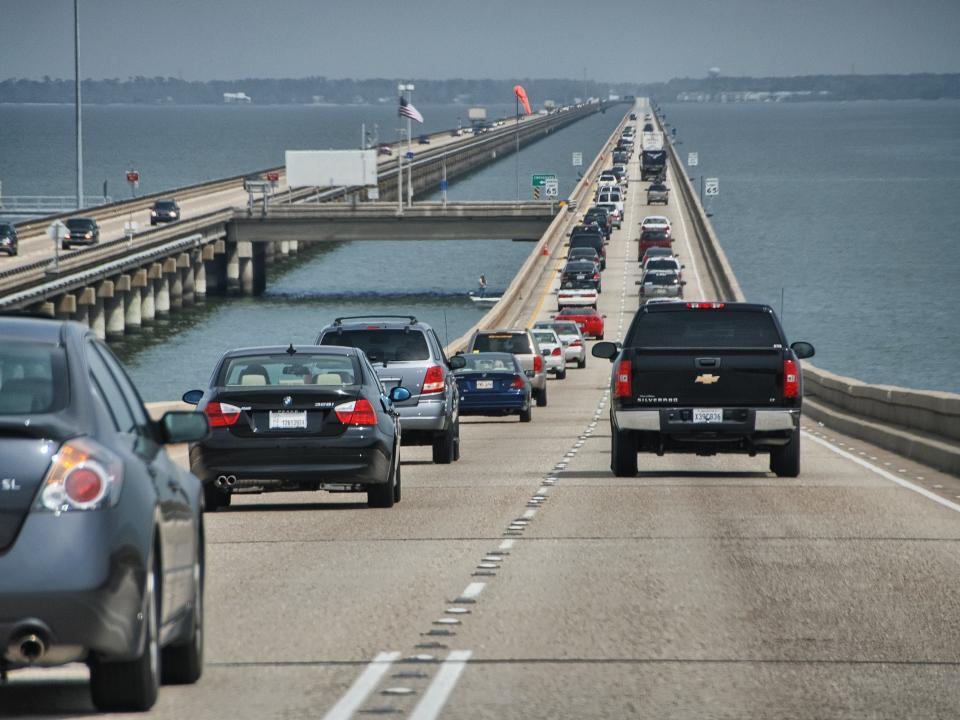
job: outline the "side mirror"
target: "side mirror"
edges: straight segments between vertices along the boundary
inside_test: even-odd
[[[591,354],[596,357],[610,360],[612,362],[619,353],[620,349],[620,345],[618,343],[607,341],[602,341],[595,343],[591,349]]]
[[[681,281],[681,285],[684,285],[684,287],[687,283],[687,281]]]
[[[466,363],[465,357],[459,352],[448,360],[448,367],[453,370],[461,369],[461,368],[465,367]]]
[[[196,442],[206,439],[210,433],[207,418],[204,414],[192,411],[171,411],[164,414],[159,423],[164,444]]]
[[[680,265],[681,269],[685,269],[685,265],[683,264]]]
[[[813,345],[804,341],[798,341],[791,344],[791,348],[799,359],[806,359],[815,356],[815,349]]]
[[[183,402],[191,405],[198,405],[204,393],[202,390],[196,389],[187,391],[183,394],[182,399]]]
[[[604,314],[600,317],[605,318],[607,318],[607,316],[608,315]]]
[[[412,396],[409,390],[403,387],[398,386],[391,389],[388,395],[389,399],[393,402],[401,402],[407,400]]]

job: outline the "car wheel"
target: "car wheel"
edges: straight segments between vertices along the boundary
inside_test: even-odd
[[[800,473],[800,432],[797,428],[793,433],[791,440],[787,445],[772,449],[770,455],[770,470],[775,473],[778,477],[798,477]]]
[[[566,378],[567,371],[565,366],[564,368],[558,371],[557,370],[556,376],[558,380],[562,380]]]
[[[394,493],[393,494],[395,503],[400,502],[401,498],[401,469],[399,460],[398,458],[395,473]]]
[[[597,336],[597,339],[602,341],[604,338],[604,334],[602,333]]]
[[[204,497],[204,512],[215,512],[220,508],[229,506],[231,504],[232,494],[223,492],[211,483],[203,485]]]
[[[611,448],[611,469],[616,477],[635,477],[638,471],[637,455],[638,451],[638,443],[636,435],[630,432],[618,431],[614,429],[612,433]]]
[[[537,393],[536,399],[536,403],[537,407],[543,407],[547,406],[547,388],[545,387]]]
[[[156,701],[160,679],[159,614],[157,588],[158,569],[155,560],[151,557],[150,570],[145,580],[143,614],[145,621],[145,634],[143,650],[140,656],[131,661],[109,662],[95,655],[90,662],[90,684],[92,700],[96,708],[101,711],[120,711],[135,712],[149,710]]]
[[[388,477],[387,482],[379,485],[368,486],[367,490],[368,506],[374,508],[392,508],[395,502],[395,491],[394,487],[397,475],[395,468],[391,468],[388,472]],[[398,462],[396,467],[400,467]]]
[[[456,425],[434,437],[432,449],[432,459],[434,463],[441,464],[448,464],[452,462],[454,458],[454,448]]]
[[[201,532],[193,570],[194,599],[190,633],[183,642],[164,648],[161,654],[161,679],[164,684],[192,684],[198,681],[202,675],[204,642],[203,633],[203,603],[204,581],[203,537]]]
[[[577,368],[582,369],[586,367],[586,359],[585,357],[577,360]]]
[[[528,423],[532,421],[532,405],[529,399],[525,408],[521,409],[519,417],[521,423]]]

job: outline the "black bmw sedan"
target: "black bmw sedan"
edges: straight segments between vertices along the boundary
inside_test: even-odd
[[[81,324],[51,320],[0,317],[0,672],[32,666],[51,666],[80,661],[89,664],[92,701],[101,710],[146,710],[155,703],[159,682],[193,683],[200,677],[202,667],[204,551],[201,486],[196,477],[173,464],[162,445],[200,440],[208,433],[206,419],[194,413],[171,412],[155,423],[149,417],[134,386],[109,349]]]
[[[284,491],[324,490],[344,492],[366,492],[369,506],[388,508],[401,499],[400,456],[400,417],[392,404],[410,398],[408,389],[396,386],[386,395],[365,353],[351,347],[290,346],[237,349],[226,353],[217,364],[207,390],[190,390],[182,398],[206,415],[212,430],[209,438],[190,447],[191,470],[203,481],[207,510],[229,505],[233,494]]]

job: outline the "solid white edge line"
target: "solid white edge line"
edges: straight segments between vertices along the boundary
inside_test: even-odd
[[[485,587],[486,583],[482,582],[471,582],[464,590],[461,594],[461,597],[468,598],[475,598],[482,592]]]
[[[438,717],[440,712],[451,694],[473,651],[451,651],[440,667],[436,675],[423,696],[410,715],[408,720],[433,720]]]
[[[956,512],[960,512],[960,505],[944,498],[926,489],[874,465],[851,453],[841,449],[829,442],[815,436],[807,430],[803,433],[811,440],[825,447],[835,453],[847,459],[904,488],[921,495],[943,506]]]
[[[335,705],[324,715],[322,720],[349,720],[355,712],[366,700],[369,695],[388,671],[393,663],[401,656],[401,652],[381,652],[369,664]]]
[[[687,226],[684,217],[684,207],[682,203],[677,205],[680,222],[683,229],[685,243],[687,247],[693,271],[697,281],[697,285],[700,293],[700,299],[705,301],[709,299],[705,296],[698,267],[690,241]],[[680,166],[682,172],[686,171]],[[680,165],[678,157],[677,165]],[[689,209],[691,213],[694,209]],[[671,186],[675,183],[671,182]]]

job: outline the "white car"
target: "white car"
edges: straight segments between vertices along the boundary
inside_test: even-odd
[[[585,368],[587,355],[584,337],[578,325],[574,321],[553,320],[537,322],[534,329],[549,328],[556,332],[564,347],[564,357],[566,362],[575,361],[578,368]]]
[[[645,230],[664,230],[672,233],[672,228],[670,220],[666,216],[651,215],[643,218],[640,224],[640,229],[641,233]]]
[[[608,188],[599,192],[597,199],[597,204],[611,204],[615,205],[621,218],[623,217],[624,205],[623,194],[618,190]]]
[[[602,173],[598,181],[597,190],[598,194],[608,187],[619,187],[619,182],[617,176],[611,173]]]
[[[558,292],[557,298],[558,310],[562,310],[565,307],[591,307],[596,308],[598,297],[597,289],[561,288]]]
[[[553,329],[541,328],[535,328],[531,330],[539,346],[544,360],[546,372],[555,374],[557,378],[563,380],[566,376],[566,362],[562,342],[557,334]]]
[[[682,278],[682,271],[685,267],[676,256],[651,256],[644,261],[641,267],[644,272],[651,271],[669,271],[676,272],[678,276]]]

